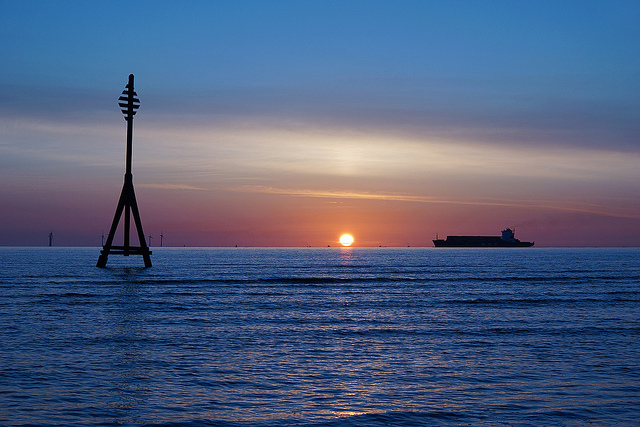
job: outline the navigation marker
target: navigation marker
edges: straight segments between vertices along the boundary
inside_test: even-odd
[[[133,117],[140,106],[140,102],[134,89],[134,75],[130,73],[128,83],[118,100],[127,125],[126,169],[123,187],[109,234],[97,262],[97,267],[105,268],[109,254],[120,254],[125,256],[134,255],[143,255],[144,267],[152,267],[150,258],[151,252],[146,243],[133,186],[133,177],[131,172],[132,154]],[[124,243],[121,247],[113,245],[113,239],[124,210]],[[140,246],[130,246],[130,223],[131,213],[133,216]]]

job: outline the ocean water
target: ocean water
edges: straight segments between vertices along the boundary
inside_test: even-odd
[[[0,425],[303,426],[416,426],[517,425],[523,426],[640,425],[640,249],[541,249],[329,248],[276,249],[244,248],[153,248],[153,268],[143,269],[141,257],[110,256],[108,268],[96,269],[98,248],[0,248]]]

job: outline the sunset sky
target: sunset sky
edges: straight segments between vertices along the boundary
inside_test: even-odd
[[[152,246],[158,246],[161,231],[167,246],[337,246],[341,233],[353,233],[356,246],[430,246],[435,235],[481,234],[498,236],[504,227],[516,227],[516,237],[544,246],[639,246],[640,235],[640,1],[127,1],[0,1],[0,245],[46,245],[51,230],[57,246],[99,246],[110,226],[123,183],[126,125],[116,101],[132,72],[141,106],[135,118],[133,153],[134,184],[145,233],[153,236]]]

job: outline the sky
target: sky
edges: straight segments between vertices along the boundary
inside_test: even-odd
[[[45,246],[52,231],[55,246],[101,246],[101,235],[108,233],[122,187],[125,163],[126,125],[116,101],[132,73],[141,104],[134,122],[133,159],[134,186],[145,233],[157,247],[162,233],[165,246],[338,246],[340,234],[351,233],[357,246],[431,246],[436,235],[497,235],[506,227],[516,228],[516,237],[543,246],[639,246],[640,235],[640,1],[192,1],[0,1],[0,246]]]

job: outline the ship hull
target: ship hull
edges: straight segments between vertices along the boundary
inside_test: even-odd
[[[435,239],[433,242],[435,247],[530,247],[535,244],[532,242],[522,242],[514,237],[514,230],[507,228],[501,231],[501,236],[449,236],[445,239]]]
[[[447,239],[435,239],[433,242],[435,247],[530,247],[535,244],[532,242],[521,242],[520,240],[513,238],[506,240],[498,236],[447,236]]]
[[[534,244],[534,242],[503,242],[481,241],[463,241],[449,242],[443,239],[437,239],[432,241],[435,247],[449,247],[470,248],[481,247],[479,248],[498,247],[532,247]]]

